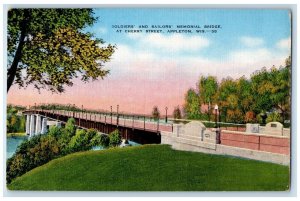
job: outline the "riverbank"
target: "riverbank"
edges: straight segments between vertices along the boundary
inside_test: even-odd
[[[6,137],[20,137],[27,136],[25,132],[23,133],[7,133]]]
[[[284,191],[289,189],[289,167],[270,163],[231,157],[173,150],[167,145],[144,145],[142,146],[119,148],[115,148],[99,151],[89,151],[72,154],[52,161],[42,166],[36,168],[13,181],[8,187],[11,190],[53,190],[62,191],[66,190],[79,191]]]

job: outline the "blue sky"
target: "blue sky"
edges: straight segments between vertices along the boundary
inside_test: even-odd
[[[273,48],[281,40],[290,37],[290,19],[288,10],[249,9],[146,9],[130,8],[126,9],[122,8],[95,9],[95,16],[99,16],[99,21],[95,24],[91,30],[98,37],[102,38],[106,41],[115,44],[125,44],[134,47],[135,45],[125,34],[115,33],[115,29],[112,28],[112,25],[144,25],[176,25],[181,24],[185,25],[189,24],[193,25],[218,24],[223,28],[216,34],[193,34],[199,36],[203,36],[211,41],[209,50],[194,52],[192,54],[198,53],[207,58],[226,57],[230,50],[232,51],[247,48],[244,44],[239,42],[239,37],[250,37],[263,39],[264,47],[269,48]]]

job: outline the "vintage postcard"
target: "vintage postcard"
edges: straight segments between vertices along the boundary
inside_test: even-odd
[[[145,8],[97,8],[9,8],[7,12],[7,61],[6,186],[9,191],[197,191],[290,191],[291,90],[291,11],[287,9],[265,9]]]

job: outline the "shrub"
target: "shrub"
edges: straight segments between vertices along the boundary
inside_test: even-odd
[[[33,137],[29,140],[24,141],[18,148],[16,152],[13,157],[7,160],[7,182],[9,183],[15,178],[38,166],[42,165],[46,163],[54,158],[60,154],[60,150],[58,141],[56,139],[53,135],[45,135],[43,136],[39,135]]]
[[[97,146],[108,147],[109,145],[109,137],[107,135],[101,134],[97,134],[91,141],[92,146]]]
[[[49,130],[48,135],[50,135],[56,138],[58,138],[62,136],[63,132],[63,128],[55,126],[51,126]]]
[[[87,131],[81,129],[77,129],[76,132],[75,136],[72,137],[70,142],[69,144],[69,148],[70,152],[74,152],[87,150],[91,149],[93,145],[91,141],[95,136],[97,133],[97,131],[93,129],[90,129]]]
[[[74,136],[76,132],[75,119],[73,118],[69,118],[66,124],[64,129],[66,134],[70,137],[73,137]]]
[[[174,119],[181,119],[182,118],[181,111],[178,105],[175,109],[174,107],[173,115]]]
[[[7,133],[14,133],[21,132],[25,132],[25,127],[26,121],[25,116],[21,115],[23,116],[18,115],[18,107],[10,105],[8,105],[7,108],[7,116],[6,123]]]
[[[154,106],[152,112],[152,118],[153,116],[154,120],[158,120],[160,118],[160,114],[159,110],[157,106]]]
[[[111,147],[115,147],[120,145],[121,141],[121,136],[119,132],[119,130],[116,130],[112,132],[109,134],[109,144]]]
[[[59,144],[60,144],[61,152],[63,155],[70,153],[69,147],[68,146],[71,139],[75,134],[76,132],[75,119],[71,118],[67,120],[67,122],[64,129],[63,128],[61,134],[58,138]]]
[[[267,118],[266,121],[267,123],[272,122],[282,122],[282,120],[281,115],[277,112],[272,112],[274,113],[270,113]]]

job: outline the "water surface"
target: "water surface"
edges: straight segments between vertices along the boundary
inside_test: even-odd
[[[15,152],[17,148],[21,143],[27,139],[28,139],[28,136],[16,136],[12,137],[7,137],[7,152],[6,157],[7,159],[11,157]]]

